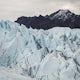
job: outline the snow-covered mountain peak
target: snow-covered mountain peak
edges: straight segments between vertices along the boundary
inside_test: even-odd
[[[60,9],[62,10],[59,10],[56,12],[50,15],[50,19],[53,20],[55,18],[56,19],[57,18],[65,21],[67,19],[71,18],[73,14],[74,16],[74,13],[70,12],[72,11],[66,10]]]
[[[64,14],[71,13],[73,13],[71,11],[66,9],[66,10],[61,9],[56,12]]]

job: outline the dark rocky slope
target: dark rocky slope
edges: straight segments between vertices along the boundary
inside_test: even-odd
[[[15,22],[20,23],[18,24],[23,24],[27,27],[29,28],[30,27],[40,29],[45,29],[45,30],[55,27],[59,26],[60,27],[65,27],[76,28],[80,28],[80,15],[77,15],[68,10],[58,10],[58,11],[53,13],[49,15],[43,16],[41,15],[37,17],[38,16],[31,17],[27,17],[23,16],[18,18]]]

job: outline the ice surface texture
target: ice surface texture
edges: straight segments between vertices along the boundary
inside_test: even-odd
[[[0,24],[0,70],[0,80],[31,80],[29,79],[36,80],[80,80],[80,29],[76,29],[64,28],[58,27],[47,30],[43,30],[41,29],[39,30],[30,28],[28,29],[23,25],[20,26],[19,24],[13,22],[7,21],[1,21]],[[18,78],[15,77],[18,76]],[[26,78],[29,77],[31,78]],[[11,76],[13,77],[10,77]]]

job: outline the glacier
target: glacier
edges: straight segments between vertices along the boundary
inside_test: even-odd
[[[66,27],[62,28],[63,27],[57,27],[47,30],[40,29],[40,30],[37,29],[27,28],[23,25],[19,25],[18,23],[7,21],[0,21],[0,80],[80,80],[80,29],[71,29]]]

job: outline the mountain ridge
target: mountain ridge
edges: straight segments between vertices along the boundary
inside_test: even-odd
[[[78,15],[74,13],[69,10],[65,10],[61,9],[49,15],[43,16],[42,15],[30,17],[23,16],[18,18],[15,22],[20,23],[18,24],[23,24],[27,27],[29,28],[30,27],[38,29],[42,29],[46,30],[54,27],[68,27],[73,29],[74,28],[80,28],[80,15]]]

